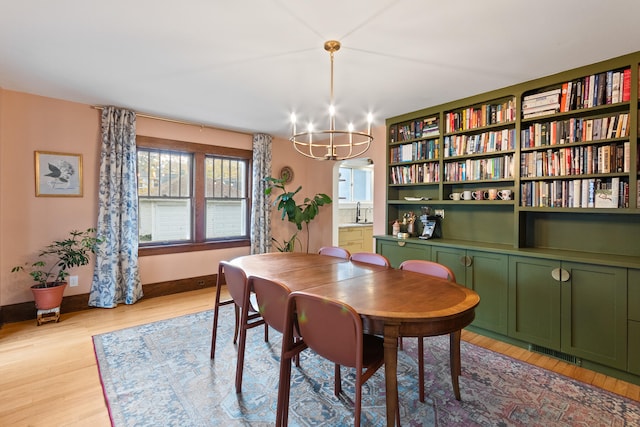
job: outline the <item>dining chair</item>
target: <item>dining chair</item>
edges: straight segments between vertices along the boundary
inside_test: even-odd
[[[350,259],[351,261],[362,262],[382,266],[390,267],[390,263],[388,259],[383,255],[375,253],[369,252],[359,252],[351,254]]]
[[[280,333],[284,333],[286,325],[286,319],[285,314],[288,295],[291,293],[290,289],[283,283],[257,276],[248,277],[250,289],[256,294],[257,305],[258,311],[266,323]],[[296,329],[294,329],[294,339],[296,342],[300,340],[300,336]],[[296,366],[299,366],[299,355],[295,355]]]
[[[237,343],[239,333],[239,341],[237,353],[237,361],[235,386],[237,394],[241,392],[242,384],[243,368],[247,330],[264,324],[264,341],[268,342],[268,327],[258,310],[254,295],[250,291],[248,279],[242,269],[225,261],[219,262],[218,280],[214,308],[214,314],[212,335],[211,352],[210,357],[214,360],[219,310],[220,306],[230,302],[220,302],[221,284],[220,276],[224,276],[227,288],[234,304],[235,316],[235,323],[233,343]]]
[[[350,306],[339,301],[322,297],[306,292],[292,292],[288,298],[285,317],[287,322],[283,339],[276,426],[287,426],[291,372],[291,357],[308,347],[320,356],[335,363],[335,374],[334,393],[338,396],[341,391],[340,365],[356,368],[355,396],[354,403],[355,409],[354,426],[360,426],[361,414],[362,386],[384,363],[384,355],[383,338],[363,333],[362,321],[358,313]],[[296,327],[303,339],[296,343],[293,339],[293,332]],[[396,415],[399,422],[399,410]]]
[[[406,260],[398,267],[401,269],[416,272],[427,275],[445,279],[455,282],[456,280],[453,271],[446,266],[435,262],[424,260]],[[424,336],[419,336],[418,339],[419,391],[419,398],[421,402],[425,402],[424,381]],[[460,396],[458,378],[460,374],[460,366],[450,366],[451,371],[452,383],[456,399],[460,401]],[[460,332],[455,332],[450,335],[450,340],[456,339],[455,334]],[[450,345],[450,353],[454,350]],[[451,355],[449,360],[453,361],[453,356]]]
[[[350,256],[350,252],[343,248],[335,246],[325,246],[321,247],[318,253],[321,255],[324,255],[342,258],[349,260]]]

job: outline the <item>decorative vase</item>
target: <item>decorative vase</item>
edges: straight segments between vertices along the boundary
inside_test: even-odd
[[[47,310],[60,307],[63,297],[63,293],[67,285],[67,282],[58,282],[52,285],[50,283],[48,287],[40,287],[43,285],[35,285],[31,287],[32,292],[34,296],[35,305],[38,310]]]

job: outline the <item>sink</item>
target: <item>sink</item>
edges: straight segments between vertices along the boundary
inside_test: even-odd
[[[369,226],[373,224],[373,222],[359,222],[357,223],[346,223],[340,224],[340,227],[346,227],[363,226]]]

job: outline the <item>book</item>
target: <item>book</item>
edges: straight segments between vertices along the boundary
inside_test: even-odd
[[[627,102],[630,100],[631,82],[631,70],[626,68],[623,72],[622,77],[621,89],[622,93],[621,102]]]
[[[611,102],[612,104],[619,103],[621,100],[620,93],[621,81],[620,77],[620,72],[613,72],[612,83],[612,91]]]
[[[546,91],[538,93],[527,95],[523,97],[523,100],[526,101],[532,100],[540,98],[544,98],[553,95],[559,95],[561,92],[561,88],[555,88],[557,89],[553,89]]]
[[[600,188],[595,190],[595,199],[594,208],[616,208],[618,205],[614,205],[613,196],[613,192],[612,188]],[[617,189],[616,194],[617,196]]]
[[[611,196],[612,200],[611,204],[613,205],[612,207],[616,208],[620,207],[620,178],[618,177],[613,177],[611,180]]]

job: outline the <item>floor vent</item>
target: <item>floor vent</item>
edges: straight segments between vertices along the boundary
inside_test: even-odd
[[[534,344],[529,344],[529,350],[550,356],[578,366],[582,366],[582,360],[574,356],[541,346]]]

